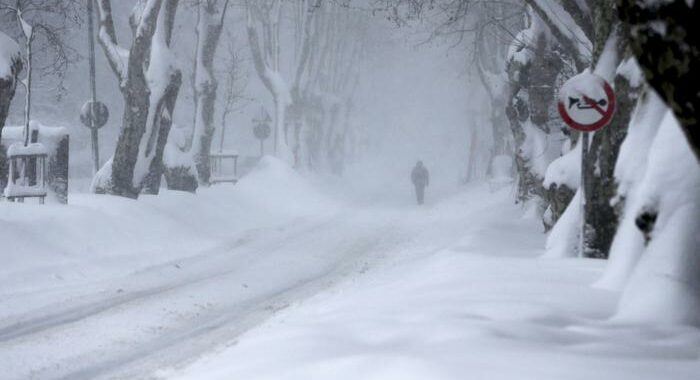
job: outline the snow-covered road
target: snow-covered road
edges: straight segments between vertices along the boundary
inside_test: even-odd
[[[1,252],[8,265],[0,271],[0,379],[148,379],[152,378],[217,379],[519,379],[618,378],[623,372],[635,379],[673,378],[688,379],[700,369],[697,358],[700,333],[693,329],[644,329],[606,325],[618,295],[587,286],[601,273],[602,261],[538,260],[544,240],[538,221],[522,217],[522,211],[510,203],[509,188],[493,192],[485,185],[467,187],[455,194],[445,194],[422,209],[411,205],[410,198],[388,202],[351,199],[335,186],[332,191],[304,180],[276,161],[270,160],[236,186],[205,189],[196,196],[172,193],[134,201],[78,195],[67,208],[0,205],[0,234],[13,250]],[[17,241],[40,227],[43,239]],[[562,376],[568,367],[582,375]],[[549,365],[559,359],[563,365]]]
[[[3,371],[2,379],[77,379],[146,377],[159,368],[179,365],[233,339],[288,306],[397,258],[399,253],[420,252],[440,249],[451,240],[457,239],[464,227],[451,218],[464,219],[463,215],[456,213],[441,215],[411,208],[361,206],[326,198],[274,161],[271,166],[235,189],[243,198],[247,190],[258,194],[273,181],[285,181],[287,197],[271,194],[280,202],[290,201],[297,209],[271,204],[252,205],[243,219],[250,221],[251,214],[270,214],[253,218],[252,225],[229,223],[230,230],[197,245],[178,235],[192,231],[163,231],[166,241],[146,249],[137,242],[146,240],[150,225],[167,223],[153,217],[131,227],[144,232],[143,237],[123,226],[135,220],[116,221],[119,242],[108,240],[110,255],[96,252],[104,242],[90,220],[107,217],[94,212],[113,214],[117,208],[136,208],[138,204],[90,196],[76,197],[77,209],[91,208],[87,213],[74,216],[82,231],[63,231],[64,223],[55,223],[58,217],[40,208],[31,209],[29,216],[15,205],[3,205],[8,213],[6,238],[33,227],[47,229],[47,235],[63,236],[47,249],[38,244],[19,248],[13,253],[37,257],[18,260],[3,272],[0,305],[0,367]],[[168,194],[166,200],[150,199],[158,208],[150,213],[169,213],[168,207],[176,207],[184,195]],[[197,202],[225,202],[228,198],[218,189],[190,204],[192,214],[199,212]],[[181,216],[167,215],[179,223],[188,216],[187,211]],[[95,245],[83,251],[81,245]],[[104,207],[104,201],[117,203]],[[124,213],[133,216],[134,209]]]

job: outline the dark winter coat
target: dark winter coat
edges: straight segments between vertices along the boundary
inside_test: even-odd
[[[429,173],[427,169],[422,164],[417,164],[413,169],[411,175],[411,179],[413,184],[417,187],[425,187],[429,185]]]

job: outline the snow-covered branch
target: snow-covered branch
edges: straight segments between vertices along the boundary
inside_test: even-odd
[[[127,69],[127,64],[129,57],[129,51],[118,45],[111,7],[111,0],[97,0],[97,7],[99,24],[98,29],[98,39],[102,47],[109,64],[115,74],[119,79],[121,84],[124,82]]]
[[[559,43],[570,52],[575,62],[576,68],[581,71],[589,66],[593,50],[593,44],[582,28],[578,25],[570,13],[565,10],[560,4],[554,1],[542,0],[525,0],[526,2],[548,27]]]

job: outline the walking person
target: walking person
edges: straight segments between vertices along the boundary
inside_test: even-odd
[[[423,162],[419,160],[416,164],[411,173],[411,179],[413,184],[415,188],[417,203],[420,205],[424,204],[425,189],[429,184],[429,173]]]

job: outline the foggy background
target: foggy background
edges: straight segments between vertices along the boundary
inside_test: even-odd
[[[479,82],[468,75],[468,60],[462,47],[452,48],[443,40],[428,41],[428,36],[419,28],[399,27],[382,16],[368,13],[370,31],[362,31],[369,34],[368,50],[361,62],[361,72],[354,95],[354,109],[350,121],[357,132],[360,149],[348,159],[344,177],[368,190],[410,192],[409,173],[416,160],[422,159],[432,172],[433,187],[448,188],[458,185],[464,178],[471,129],[480,130],[477,138],[489,140],[489,132],[484,124],[484,94]],[[34,81],[34,118],[46,125],[67,127],[71,136],[71,186],[73,190],[86,191],[92,174],[90,155],[89,130],[79,122],[80,109],[89,96],[86,24],[84,19],[81,26],[70,31],[67,40],[80,56],[76,64],[69,66],[63,81],[64,91],[57,90],[58,78],[40,77]],[[215,64],[217,71],[224,73],[229,68],[227,47],[232,43],[240,58],[238,70],[244,85],[240,101],[228,119],[224,148],[237,151],[241,156],[259,156],[259,144],[252,134],[252,119],[260,115],[261,106],[273,115],[272,99],[257,76],[253,66],[245,28],[245,10],[243,5],[235,4],[229,10]],[[173,128],[191,128],[194,112],[191,77],[196,41],[195,29],[196,11],[191,4],[183,3],[177,16],[173,47],[183,74],[183,81],[175,110]],[[116,79],[106,61],[101,46],[96,45],[98,99],[108,105],[110,113],[108,124],[99,131],[101,163],[105,162],[114,152],[122,117],[123,101]],[[133,2],[113,2],[117,40],[126,46],[130,41],[131,31],[126,27]],[[19,87],[6,125],[19,125],[23,118],[23,89]],[[224,80],[220,78],[214,125],[219,129]],[[282,38],[293,39],[290,20],[283,20]],[[219,148],[219,130],[215,134],[212,150]],[[266,141],[266,153],[272,153],[272,138]],[[283,54],[291,55],[293,48],[283,48]],[[285,67],[282,71],[290,75],[293,67]]]

